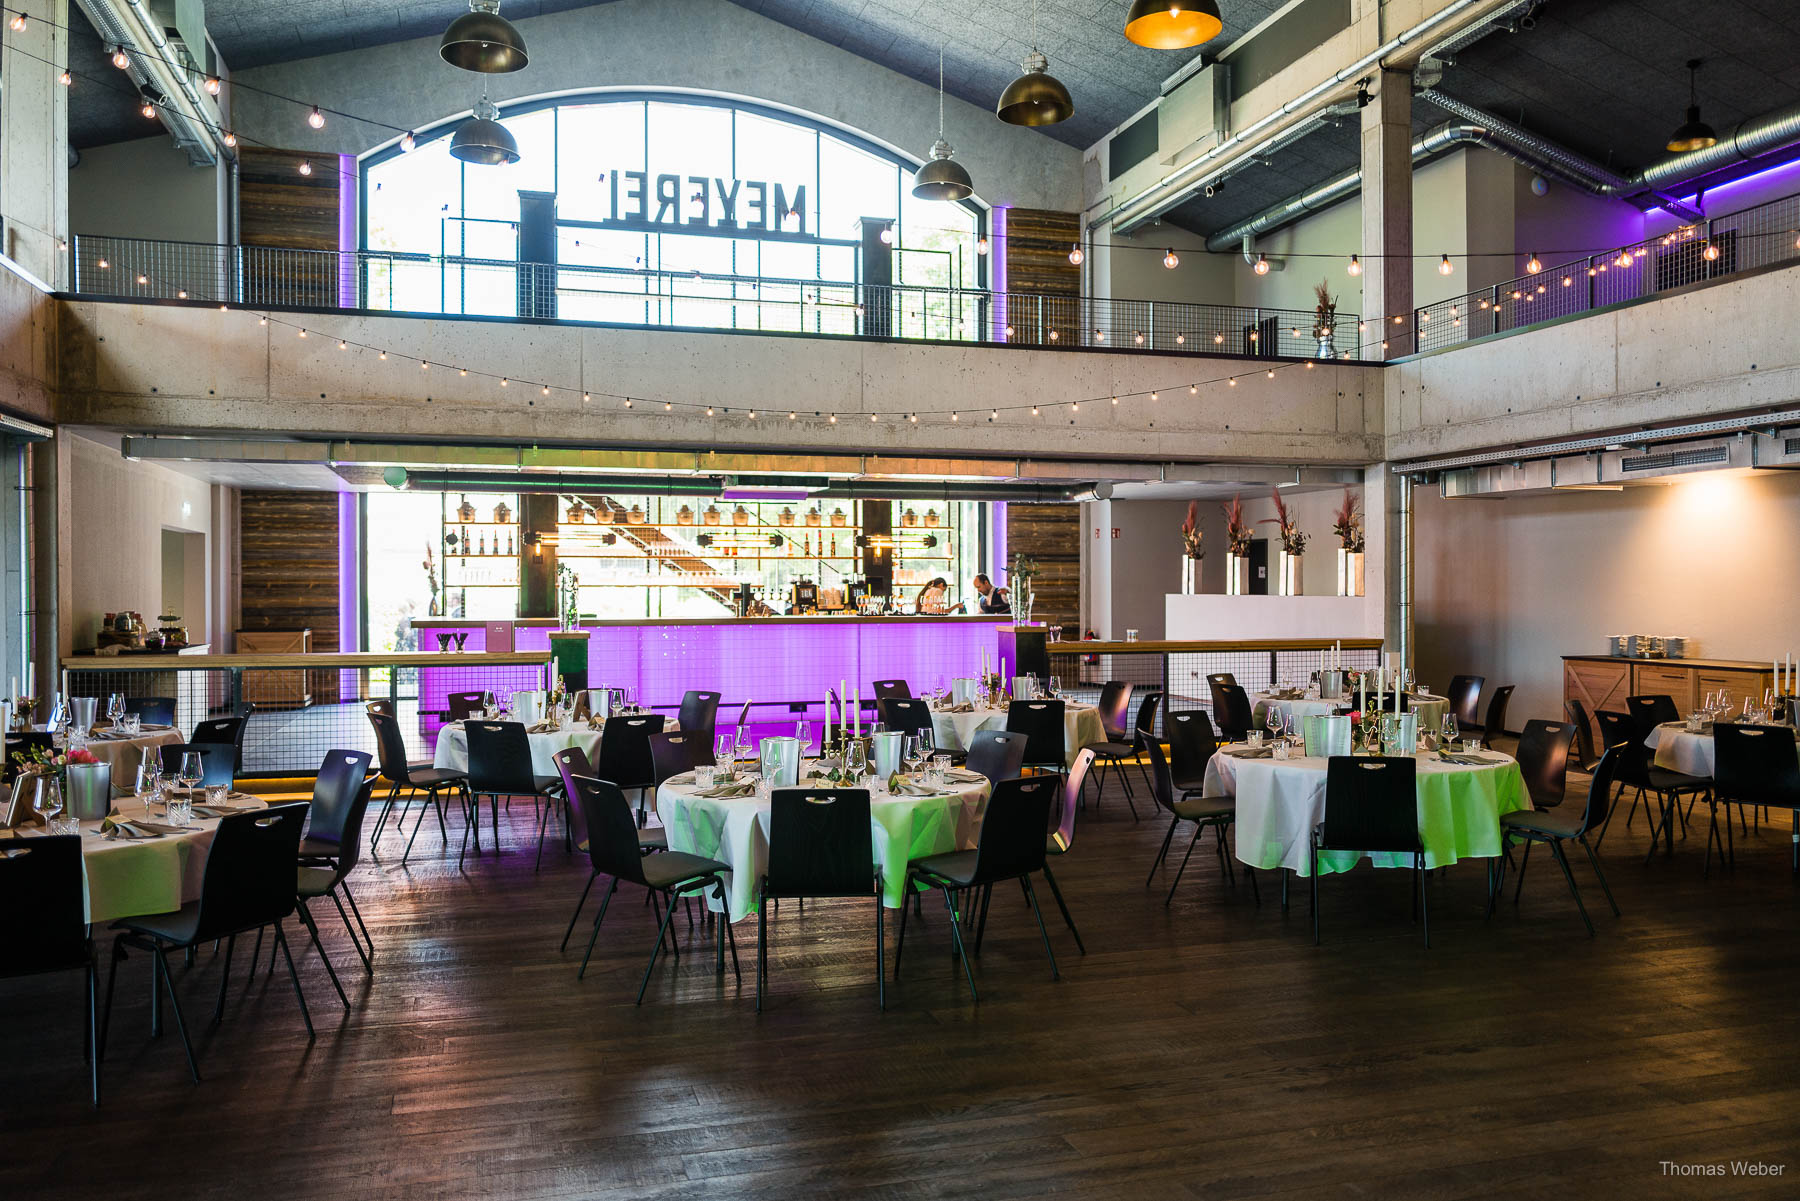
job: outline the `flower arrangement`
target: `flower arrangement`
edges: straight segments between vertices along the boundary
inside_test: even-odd
[[[1040,573],[1040,567],[1033,558],[1026,556],[1021,553],[1016,553],[1013,557],[1010,569],[1010,574],[1020,580],[1028,581]]]
[[[1362,515],[1349,488],[1345,488],[1342,505],[1334,512],[1333,529],[1339,538],[1342,549],[1356,553],[1363,553],[1365,546],[1365,534]]]
[[[45,748],[36,746],[13,753],[11,762],[20,774],[33,775],[54,774],[69,766],[98,764],[100,760],[90,751],[84,748],[77,748],[60,754]]]
[[[1190,501],[1184,522],[1181,527],[1181,536],[1185,554],[1190,559],[1197,561],[1204,559],[1203,534],[1198,522],[1198,500]]]
[[[435,568],[432,545],[427,541],[422,567],[426,574],[430,596],[428,616],[441,616],[440,590]]]
[[[1337,298],[1330,293],[1327,281],[1323,280],[1315,286],[1314,293],[1316,298],[1314,336],[1315,340],[1329,340],[1333,335],[1336,319]]]
[[[1226,520],[1226,535],[1230,554],[1237,556],[1247,556],[1252,538],[1252,531],[1244,521],[1241,497],[1234,495],[1231,501],[1221,506]]]
[[[578,618],[578,576],[567,563],[558,563],[558,590],[561,601],[560,612],[563,630],[571,630],[575,628]]]
[[[1263,523],[1276,524],[1284,553],[1294,556],[1303,554],[1309,537],[1300,531],[1291,511],[1286,506],[1279,489],[1274,489],[1271,494],[1276,513],[1275,518],[1263,519]]]

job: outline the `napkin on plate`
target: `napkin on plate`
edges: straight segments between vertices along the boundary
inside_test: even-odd
[[[1272,748],[1266,747],[1251,747],[1228,748],[1223,752],[1229,756],[1242,759],[1257,759],[1270,758],[1272,754]]]
[[[944,795],[942,789],[936,789],[910,781],[900,781],[897,787],[890,787],[889,791],[891,795],[906,797],[936,797]]]
[[[741,781],[733,783],[721,784],[699,792],[695,795],[711,799],[734,799],[754,795],[757,786],[754,781]]]
[[[241,807],[201,805],[194,805],[192,811],[196,817],[211,819],[224,817],[252,811],[254,807],[247,806]]]
[[[102,822],[101,836],[108,841],[126,841],[157,838],[162,837],[164,828],[136,823],[114,816],[110,816]]]
[[[947,770],[945,774],[947,779],[952,781],[968,783],[980,782],[987,778],[980,773],[960,768],[952,768]]]
[[[696,777],[695,773],[691,771],[687,771],[675,775],[668,778],[664,783],[679,785],[688,784],[692,784],[696,782]]]

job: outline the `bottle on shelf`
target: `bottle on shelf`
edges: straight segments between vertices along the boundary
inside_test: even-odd
[[[486,555],[486,538],[485,531],[481,531],[478,535],[477,549],[476,553],[478,557]]]
[[[507,537],[507,542],[506,555],[510,557],[514,556],[515,552],[514,537],[513,533],[509,530]]]

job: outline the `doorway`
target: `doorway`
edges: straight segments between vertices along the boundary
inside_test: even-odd
[[[164,528],[162,532],[161,613],[178,617],[176,624],[186,628],[190,644],[198,645],[208,640],[206,535]]]

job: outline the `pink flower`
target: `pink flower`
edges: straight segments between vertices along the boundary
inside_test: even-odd
[[[65,761],[69,764],[77,764],[88,765],[100,763],[98,759],[92,752],[85,749],[76,749],[68,753]]]

